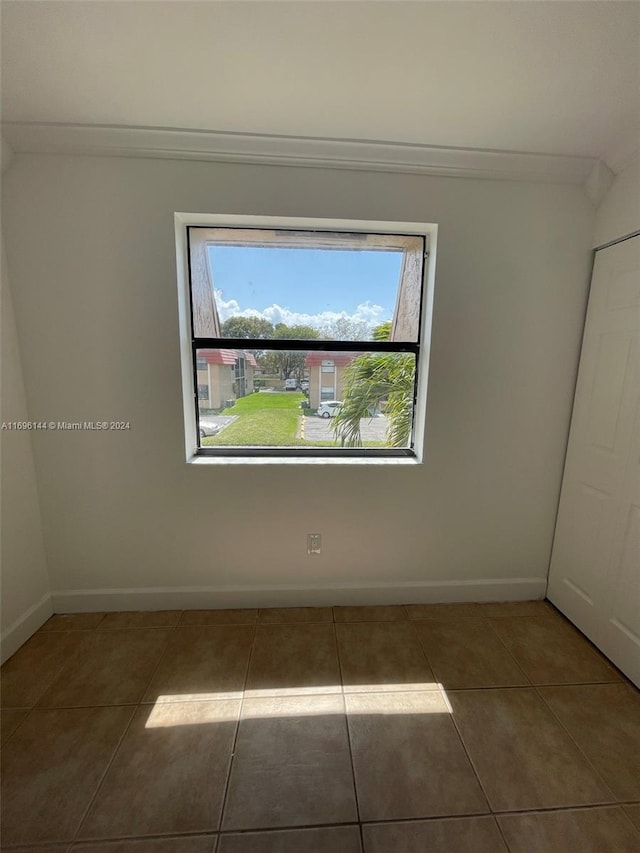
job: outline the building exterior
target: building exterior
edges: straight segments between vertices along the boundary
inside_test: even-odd
[[[197,387],[199,407],[203,409],[223,409],[229,402],[253,392],[253,381],[257,362],[253,354],[242,350],[226,349],[199,350],[197,362]]]
[[[305,363],[309,379],[309,404],[312,409],[316,409],[322,402],[330,400],[341,400],[344,389],[344,375],[346,367],[357,357],[358,353],[329,352],[316,351],[308,353]]]

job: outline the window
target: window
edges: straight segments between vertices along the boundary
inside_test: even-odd
[[[242,397],[246,395],[245,372],[245,358],[244,354],[238,353],[236,358],[235,369],[235,392],[237,397]]]
[[[205,384],[198,384],[197,388],[198,398],[200,400],[209,400],[209,386]]]
[[[400,224],[214,217],[176,215],[179,239],[187,260],[181,307],[185,400],[190,399],[192,410],[186,410],[187,448],[200,457],[233,456],[416,457],[421,442],[426,396],[427,336],[431,302],[427,279],[428,241],[434,237],[436,227]],[[214,435],[204,435],[197,425],[205,401],[194,378],[204,365],[208,368],[207,419],[219,417],[221,429]],[[326,402],[339,402],[326,417]]]

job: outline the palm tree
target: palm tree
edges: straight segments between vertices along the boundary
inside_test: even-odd
[[[415,356],[407,353],[366,353],[357,357],[345,371],[345,386],[344,401],[333,420],[333,431],[343,447],[362,447],[360,425],[361,419],[372,416],[379,408],[381,401],[386,399],[385,413],[388,419],[387,444],[393,447],[408,447],[412,424],[415,369]],[[389,321],[373,329],[374,340],[388,340],[391,326]]]

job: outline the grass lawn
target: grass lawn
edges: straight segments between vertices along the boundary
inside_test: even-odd
[[[307,398],[300,392],[261,392],[248,395],[237,400],[234,406],[223,411],[223,415],[235,415],[238,419],[225,428],[220,435],[207,437],[202,440],[202,446],[243,446],[288,447],[302,446],[311,447],[334,447],[339,446],[335,440],[307,440],[296,437],[302,415],[301,402]],[[385,446],[385,442],[365,441],[364,445],[369,447]]]
[[[298,392],[259,392],[238,399],[233,407],[223,410],[223,415],[237,415],[238,419],[223,430],[220,435],[206,438],[202,441],[203,446],[287,446],[305,443],[296,441],[296,435],[302,412],[300,404],[305,398],[303,394]]]

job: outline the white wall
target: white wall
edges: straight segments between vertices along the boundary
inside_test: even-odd
[[[0,433],[1,449],[1,498],[0,505],[2,514],[1,583],[2,599],[0,621],[2,636],[1,660],[5,660],[32,634],[52,612],[49,581],[47,571],[30,433],[4,430]],[[2,248],[2,281],[1,304],[2,321],[1,420],[5,422],[21,422],[27,420],[27,412],[21,362],[5,256]]]
[[[0,167],[2,175],[9,167],[13,159],[14,153],[12,148],[2,134],[0,134]]]
[[[31,418],[51,420],[130,420],[130,432],[37,433],[34,440],[49,564],[58,607],[160,606],[446,599],[541,595],[544,591],[572,401],[590,267],[594,212],[579,187],[295,168],[134,159],[17,155],[5,184],[5,229]],[[173,224],[174,211],[422,221],[439,223],[439,239],[425,465],[411,467],[317,466],[190,466],[184,463]],[[306,557],[306,532],[323,533],[323,555]],[[138,596],[112,592],[122,588],[157,592]],[[112,591],[108,594],[70,594],[74,591]]]
[[[593,245],[597,247],[616,239],[638,231],[640,227],[640,156],[625,169],[617,175],[612,185],[599,206],[597,211]]]

